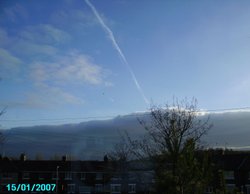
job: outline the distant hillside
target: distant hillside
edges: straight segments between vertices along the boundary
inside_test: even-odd
[[[141,113],[115,117],[114,119],[106,120],[100,120],[84,122],[77,124],[70,124],[55,126],[43,126],[25,127],[13,128],[9,130],[5,130],[4,134],[7,138],[4,147],[5,154],[11,156],[18,156],[21,152],[25,152],[29,158],[35,158],[36,155],[41,155],[45,158],[49,159],[55,155],[60,156],[65,154],[72,155],[79,159],[102,159],[105,153],[111,149],[115,143],[119,141],[121,132],[125,130],[133,137],[138,137],[144,134],[144,129],[138,122],[138,118],[148,120],[148,115]],[[244,148],[250,147],[250,112],[228,112],[224,113],[210,114],[211,122],[214,126],[203,140],[209,146]]]

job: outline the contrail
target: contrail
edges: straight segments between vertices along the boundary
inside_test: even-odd
[[[96,17],[104,30],[105,30],[113,45],[116,50],[128,69],[137,88],[139,92],[142,96],[146,104],[149,104],[149,102],[144,93],[139,83],[136,78],[136,77],[125,56],[117,43],[117,42],[112,31],[111,30],[104,22],[100,15],[96,9],[90,2],[89,0],[85,0],[86,4],[89,6]]]

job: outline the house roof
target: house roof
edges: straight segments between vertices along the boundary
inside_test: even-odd
[[[0,160],[0,171],[16,172],[19,171],[56,171],[56,170],[58,166],[60,171],[70,171],[75,172],[73,171],[82,172],[101,172],[113,169],[113,164],[111,163],[108,164],[102,161],[55,161],[43,160],[39,161],[29,160],[25,161],[15,160]]]

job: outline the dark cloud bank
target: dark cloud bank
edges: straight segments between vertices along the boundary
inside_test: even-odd
[[[5,155],[12,156],[17,156],[24,151],[28,156],[29,158],[34,159],[36,155],[42,155],[44,159],[49,159],[56,155],[59,156],[66,154],[71,155],[78,159],[88,159],[95,160],[102,159],[105,153],[112,148],[114,144],[120,140],[120,134],[125,130],[134,138],[141,136],[145,132],[142,126],[138,122],[138,118],[147,120],[149,114],[141,113],[122,116],[118,116],[113,119],[107,120],[101,120],[84,122],[77,124],[69,124],[57,126],[45,126],[23,127],[14,128],[4,131],[6,138],[3,148]],[[225,112],[223,113],[210,113],[210,120],[213,126],[203,140],[204,144],[210,147],[224,147],[238,149],[250,149],[250,112]]]

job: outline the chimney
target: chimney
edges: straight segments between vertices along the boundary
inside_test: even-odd
[[[26,155],[23,153],[20,155],[20,160],[22,161],[26,161],[27,159]]]
[[[67,161],[67,155],[63,155],[65,156],[62,156],[62,160],[63,162]]]
[[[105,161],[103,162],[108,162],[109,160],[107,155],[105,155],[103,160]]]

